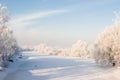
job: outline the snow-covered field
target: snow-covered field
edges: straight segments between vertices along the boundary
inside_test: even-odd
[[[7,70],[0,72],[0,80],[120,80],[119,73],[120,73],[120,69],[116,68],[108,67],[98,67],[93,60],[81,60],[78,58],[67,58],[51,56],[42,55],[35,52],[24,52],[23,55],[24,57],[16,62],[11,64]]]

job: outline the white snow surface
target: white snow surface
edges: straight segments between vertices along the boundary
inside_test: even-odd
[[[78,58],[67,58],[63,57],[49,56],[44,55],[34,52],[23,52],[23,57],[24,58],[20,59],[14,63],[13,63],[9,66],[10,67],[4,70],[6,71],[1,71],[0,74],[0,80],[120,80],[120,75],[119,77],[120,70],[119,68],[107,67],[100,67],[95,64],[94,60],[82,60]]]

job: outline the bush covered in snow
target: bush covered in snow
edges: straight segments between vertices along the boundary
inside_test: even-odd
[[[118,18],[117,19],[114,24],[113,24],[109,27],[105,29],[102,33],[101,32],[96,40],[95,45],[95,57],[94,55],[96,62],[97,63],[102,65],[106,65],[111,64],[114,66],[115,65],[120,66],[120,17]]]
[[[18,52],[18,46],[16,41],[14,37],[13,38],[13,33],[6,25],[7,21],[8,23],[9,18],[9,14],[6,7],[5,7],[1,5],[0,6],[0,64],[4,63],[12,58],[14,54]]]
[[[43,53],[49,55],[53,55],[62,56],[66,56],[70,50],[62,48],[52,47],[45,44],[41,44],[39,45],[34,47],[34,50],[40,53]]]
[[[71,52],[71,56],[84,58],[87,57],[87,45],[85,41],[82,41],[80,40],[78,41],[74,44],[72,45]]]
[[[40,53],[43,53],[49,55],[65,56],[75,57],[84,58],[85,59],[86,58],[90,58],[91,57],[89,53],[88,55],[87,45],[85,41],[82,41],[81,40],[77,41],[71,48],[61,48],[51,47],[45,44],[41,44],[35,47],[34,50]]]

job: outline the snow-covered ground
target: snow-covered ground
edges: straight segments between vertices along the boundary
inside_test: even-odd
[[[98,67],[93,60],[81,60],[78,58],[67,58],[51,56],[42,55],[35,52],[24,52],[23,55],[24,57],[18,61],[14,63],[12,63],[9,67],[9,68],[4,71],[0,72],[0,80],[120,80],[119,73],[120,73],[120,69],[116,68],[108,67]]]

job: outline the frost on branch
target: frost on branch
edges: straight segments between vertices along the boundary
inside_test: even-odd
[[[80,40],[78,41],[74,44],[72,46],[71,51],[71,55],[75,57],[85,58],[86,57],[87,59],[87,46],[86,42]]]
[[[68,48],[62,48],[52,47],[45,44],[41,44],[37,46],[34,47],[34,50],[40,53],[43,53],[49,55],[64,56],[65,56],[69,57],[67,56],[72,57],[78,57],[82,59],[92,58],[91,55],[92,57],[91,52],[92,54],[92,50],[90,47],[88,50],[88,46],[85,41],[82,41],[81,40],[77,41],[74,45],[73,43],[72,47]]]
[[[7,11],[7,7],[1,6],[0,7],[0,27],[5,27],[6,22],[8,22],[9,18],[9,12]]]
[[[34,47],[34,50],[40,53],[43,53],[49,55],[63,56],[69,56],[67,55],[71,52],[68,52],[71,50],[63,48],[52,47],[45,44],[39,44],[39,45]]]
[[[13,33],[6,25],[7,21],[8,23],[9,18],[9,14],[6,7],[0,6],[0,65],[1,65],[12,58],[15,53],[17,53],[18,49],[18,46],[16,41],[14,37],[13,38]]]
[[[117,65],[115,66],[120,66],[120,17],[117,17],[117,18],[114,24],[113,24],[109,27],[105,29],[102,33],[101,32],[96,40],[95,45],[95,53],[94,58],[95,56],[96,63],[103,65],[107,65],[110,64],[114,66]]]

